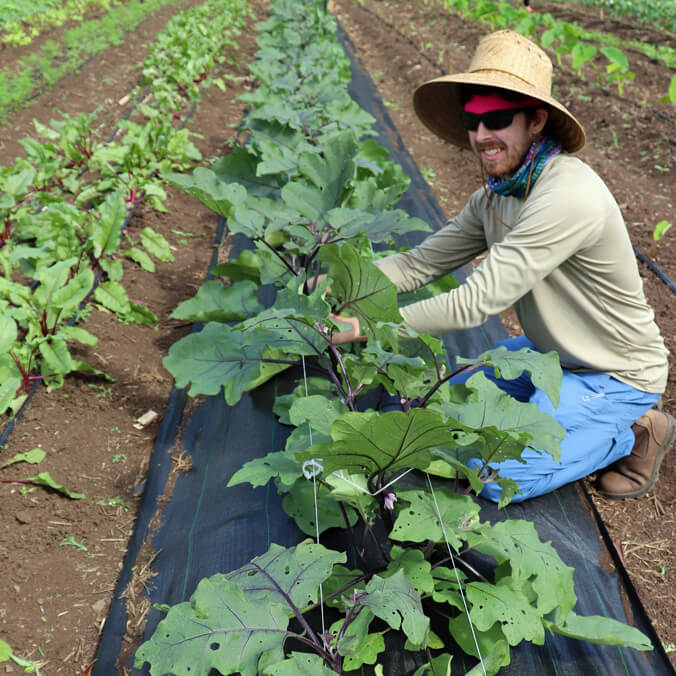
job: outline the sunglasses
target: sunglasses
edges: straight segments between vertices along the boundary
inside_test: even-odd
[[[512,122],[515,115],[525,110],[522,108],[496,110],[480,114],[461,111],[460,121],[463,128],[469,131],[476,131],[481,121],[488,130],[499,130],[508,127]]]

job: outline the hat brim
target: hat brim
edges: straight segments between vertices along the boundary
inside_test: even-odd
[[[438,136],[462,148],[471,149],[468,133],[459,123],[462,109],[461,86],[471,84],[504,89],[536,98],[549,106],[548,132],[570,153],[580,150],[586,142],[584,129],[578,120],[561,104],[552,97],[545,95],[521,79],[508,73],[491,70],[440,76],[421,85],[415,90],[413,97],[414,110],[421,121],[427,128]]]

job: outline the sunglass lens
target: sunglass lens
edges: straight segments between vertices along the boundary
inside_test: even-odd
[[[514,109],[509,109],[507,110],[498,110],[489,112],[483,116],[483,121],[486,127],[490,130],[499,130],[508,127],[512,122],[514,116],[518,111]]]
[[[506,128],[511,124],[515,114],[520,111],[517,109],[509,109],[507,110],[496,110],[481,114],[470,113],[465,111],[461,111],[461,124],[463,128],[469,131],[477,131],[479,122],[483,122],[486,128],[490,130],[498,130]]]

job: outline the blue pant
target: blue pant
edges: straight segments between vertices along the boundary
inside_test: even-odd
[[[490,464],[504,477],[509,477],[518,483],[521,491],[514,496],[513,503],[550,492],[567,483],[572,482],[609,465],[630,453],[634,443],[631,425],[656,403],[660,395],[640,391],[605,374],[590,372],[580,373],[564,370],[559,405],[555,408],[547,395],[534,387],[527,372],[514,380],[496,379],[492,368],[484,369],[485,375],[496,383],[501,389],[520,401],[535,403],[541,411],[551,414],[567,432],[561,443],[561,459],[557,462],[547,453],[526,448],[522,454],[525,464],[512,460]],[[512,351],[527,347],[535,349],[532,343],[524,336],[502,340],[496,347],[502,345]],[[502,489],[495,483],[487,482],[481,496],[498,503]],[[466,381],[475,372],[463,373],[451,380],[451,384]]]

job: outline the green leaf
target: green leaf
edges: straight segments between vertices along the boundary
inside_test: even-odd
[[[488,631],[496,622],[501,625],[502,630],[510,645],[517,645],[523,640],[527,640],[539,645],[544,644],[544,630],[541,617],[541,613],[530,604],[527,597],[505,585],[494,585],[481,582],[470,582],[465,588],[467,599],[472,605],[470,612],[471,622],[481,631]]]
[[[66,340],[75,340],[85,345],[94,346],[98,345],[98,338],[83,328],[78,326],[65,326],[59,329],[58,336]]]
[[[557,633],[572,638],[580,639],[603,645],[624,646],[630,647],[641,651],[652,650],[653,646],[648,637],[635,628],[611,618],[599,616],[582,616],[569,612],[564,623],[559,624],[543,619],[545,627],[552,633]]]
[[[24,481],[29,482],[37,483],[51,489],[61,493],[72,499],[82,499],[86,497],[84,494],[71,492],[64,485],[56,483],[55,481],[48,472],[41,472],[37,476],[25,478]]]
[[[666,103],[670,102],[672,103],[676,103],[676,73],[671,78],[667,96],[660,98],[659,103]]]
[[[328,489],[322,485],[318,484],[317,498],[315,502],[315,485],[312,480],[301,477],[292,487],[282,501],[283,510],[294,520],[301,531],[309,536],[316,536],[317,530],[320,534],[330,528],[337,528],[346,526],[344,517],[339,505],[330,495]],[[357,518],[353,511],[349,509],[348,516],[351,526],[356,523]],[[315,508],[318,515],[316,522],[315,518]]]
[[[190,601],[173,606],[159,624],[151,639],[143,643],[136,652],[134,664],[139,669],[147,660],[151,665],[150,673],[154,676],[170,673],[180,676],[209,673],[212,668],[224,674],[240,673],[244,676],[255,676],[258,660],[264,652],[273,650],[280,651],[285,638],[289,618],[287,607],[269,600],[264,603],[252,603],[250,597],[235,583],[219,574],[200,582]]]
[[[335,676],[336,672],[323,665],[323,658],[316,654],[292,652],[290,656],[283,661],[275,664],[268,665],[261,669],[261,665],[259,663],[259,672],[264,676]]]
[[[475,390],[461,402],[453,401],[440,404],[440,409],[448,416],[467,428],[477,430],[487,442],[489,448],[485,451],[480,447],[476,448],[483,457],[488,457],[496,463],[508,458],[520,459],[522,449],[526,446],[549,453],[557,461],[561,455],[559,442],[565,435],[565,429],[550,415],[539,410],[536,404],[520,402],[508,395],[479,371],[467,381],[466,386]],[[497,450],[492,444],[494,439],[498,446]]]
[[[215,266],[210,271],[213,276],[228,277],[231,281],[242,280],[250,280],[256,283],[260,283],[260,275],[262,264],[260,255],[253,251],[247,249],[242,252],[238,258]]]
[[[336,500],[348,504],[355,508],[365,521],[374,511],[377,504],[375,497],[371,496],[369,492],[366,478],[363,474],[352,475],[339,471],[327,476],[324,480],[331,488],[331,496]]]
[[[123,316],[127,314],[131,309],[131,305],[124,287],[118,282],[110,280],[98,285],[94,292],[94,298],[102,305],[116,314]]]
[[[571,53],[573,69],[574,68],[579,71],[584,64],[594,58],[597,52],[596,48],[592,45],[579,42],[573,47]]]
[[[93,222],[93,231],[90,237],[94,248],[96,258],[112,253],[118,248],[120,241],[120,235],[126,216],[126,208],[122,192],[116,192],[108,195],[99,208],[100,218]]]
[[[371,337],[374,333],[376,321],[401,323],[402,319],[398,310],[396,288],[382,272],[372,263],[361,256],[353,246],[345,244],[340,248],[336,245],[327,245],[321,248],[318,258],[329,264],[329,275],[332,279],[331,290],[332,294],[341,304],[340,312],[346,309],[359,318],[361,330]]]
[[[431,661],[417,669],[413,676],[451,676],[451,664],[453,656],[445,653],[432,658]]]
[[[11,459],[0,466],[2,468],[18,463],[23,462],[30,464],[39,464],[46,456],[46,452],[39,448],[35,448],[30,451],[22,453],[18,453],[11,458]]]
[[[218,179],[226,184],[237,183],[244,187],[248,194],[256,196],[268,196],[279,191],[279,180],[275,177],[258,175],[257,170],[259,159],[245,147],[235,146],[229,154],[217,159],[212,166],[213,171]]]
[[[164,236],[147,226],[140,230],[139,233],[143,247],[152,255],[160,261],[169,262],[173,262],[174,258],[169,243]]]
[[[51,337],[48,341],[44,341],[39,344],[39,350],[44,361],[41,368],[43,375],[52,374],[66,375],[73,369],[73,363],[65,340],[58,337]]]
[[[227,484],[228,487],[241,483],[249,483],[254,487],[264,486],[270,479],[279,477],[282,484],[288,486],[294,483],[302,474],[301,465],[294,457],[283,451],[270,452],[263,458],[256,458],[247,462],[233,474]]]
[[[669,229],[672,227],[672,223],[666,220],[662,220],[656,224],[653,233],[653,240],[657,241],[661,240]]]
[[[328,436],[330,436],[332,423],[341,415],[347,412],[347,407],[340,401],[336,399],[330,399],[321,395],[310,395],[306,397],[297,399],[292,404],[289,410],[289,423],[297,427],[308,422],[311,425],[313,432],[320,432]]]
[[[399,499],[410,503],[410,507],[401,507],[391,533],[391,538],[398,541],[407,541],[422,542],[429,540],[444,542],[444,530],[450,547],[456,550],[460,550],[467,531],[478,521],[479,506],[468,496],[458,494],[444,487],[437,487],[433,497],[428,491],[416,490],[399,491],[396,495]],[[444,526],[443,530],[438,516],[440,512]]]
[[[412,217],[402,210],[386,210],[375,212],[344,208],[336,208],[327,213],[327,220],[333,229],[343,238],[351,238],[364,233],[370,242],[376,243],[383,242],[392,242],[395,236],[406,234],[412,231],[419,232],[428,232],[432,229],[423,221],[416,217]]]
[[[12,651],[10,645],[3,640],[0,639],[0,662],[5,662],[12,658]]]
[[[385,650],[385,644],[382,632],[369,634],[369,626],[374,617],[373,613],[368,609],[363,609],[343,632],[337,645],[338,653],[345,658],[343,665],[344,671],[353,671],[365,664],[375,664],[379,654]],[[340,635],[344,620],[342,619],[333,623],[329,631],[336,636]]]
[[[66,313],[74,311],[80,303],[82,303],[92,289],[94,282],[94,272],[90,269],[85,269],[70,280],[62,287],[54,291],[51,300],[51,304]]]
[[[211,579],[222,578],[237,584],[244,592],[249,602],[254,605],[285,603],[287,612],[292,613],[289,602],[300,610],[317,602],[319,595],[319,585],[331,575],[334,564],[346,562],[346,555],[342,552],[332,551],[308,539],[291,548],[285,548],[273,543],[267,553],[254,558],[251,562],[224,576],[218,575]]]
[[[239,185],[225,183],[210,169],[202,167],[197,167],[191,176],[177,173],[162,174],[161,178],[197,199],[213,211],[226,218],[230,217],[234,205],[243,201],[247,194],[245,188]]]
[[[387,578],[399,570],[403,570],[404,574],[415,589],[427,594],[431,594],[434,589],[434,582],[431,571],[431,564],[425,560],[423,552],[418,549],[404,548],[394,545],[390,552],[392,559],[388,565],[386,570],[382,575]]]
[[[170,316],[177,319],[195,322],[220,322],[239,321],[257,314],[263,310],[263,306],[259,303],[256,294],[258,285],[252,281],[245,280],[236,282],[231,286],[226,286],[218,280],[207,280],[198,290],[197,294],[192,298],[182,302],[172,312]]]
[[[302,461],[321,457],[325,475],[341,469],[357,473],[383,471],[391,472],[412,467],[423,469],[428,466],[431,458],[430,449],[437,446],[452,444],[453,440],[448,426],[437,413],[423,409],[413,409],[407,413],[395,411],[382,414],[372,412],[344,414],[333,423],[331,434],[333,442],[315,444],[296,456]]]
[[[6,314],[2,314],[0,317],[0,354],[7,353],[14,345],[17,340],[18,334],[18,330],[17,325],[14,319]]]
[[[224,387],[226,400],[230,405],[234,405],[260,373],[260,361],[265,350],[265,344],[251,346],[246,344],[247,336],[225,324],[210,322],[199,333],[191,334],[172,345],[163,361],[164,366],[174,377],[178,388],[186,387],[190,383],[189,395],[194,397],[198,394],[215,395]]]
[[[559,607],[561,616],[565,618],[576,602],[573,580],[574,569],[564,564],[550,542],[541,542],[533,523],[521,520],[509,520],[495,524],[485,523],[465,535],[468,545],[479,552],[492,556],[500,565],[508,561],[514,580],[531,580],[533,589],[538,596],[536,606],[539,612],[543,615]]]
[[[376,616],[383,620],[394,629],[401,629],[413,645],[422,647],[425,643],[429,625],[429,618],[424,615],[419,592],[411,585],[404,574],[402,569],[392,576],[385,579],[375,574],[366,586],[366,594],[359,599],[360,604],[367,606]]]
[[[509,351],[504,345],[484,352],[477,357],[469,360],[458,356],[456,360],[458,364],[485,364],[494,368],[496,377],[501,377],[508,380],[516,379],[524,372],[528,372],[535,387],[545,392],[551,400],[554,407],[558,406],[562,375],[558,354],[554,351],[543,354],[529,348],[523,348],[517,351]]]
[[[34,180],[36,175],[36,170],[31,167],[22,170],[16,173],[5,175],[3,183],[3,192],[4,192],[16,199],[22,199],[30,187]]]
[[[625,53],[619,48],[611,46],[604,46],[599,49],[611,62],[618,65],[622,70],[628,70],[629,66],[629,62]]]
[[[154,262],[146,252],[136,247],[131,247],[123,252],[123,255],[133,260],[144,270],[152,273],[156,271],[156,266]]]
[[[21,379],[16,377],[9,377],[0,384],[0,414],[2,414],[10,408],[16,400],[16,392],[21,383]]]
[[[286,204],[296,210],[311,221],[316,221],[322,225],[326,225],[326,213],[341,204],[347,184],[355,174],[355,164],[353,159],[357,152],[357,145],[352,132],[345,132],[335,137],[324,145],[321,155],[314,152],[301,155],[298,164],[300,177],[282,187],[281,195]]]
[[[502,631],[501,625],[496,623],[487,631],[480,631],[469,624],[467,614],[463,612],[449,621],[449,628],[452,635],[464,652],[478,658],[478,654],[475,641],[478,643],[482,661],[467,673],[467,676],[484,676],[484,668],[486,676],[496,676],[502,667],[510,664],[510,647]]]

